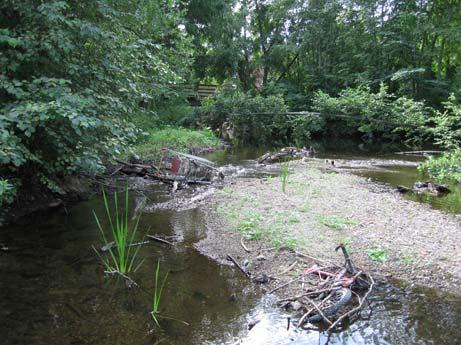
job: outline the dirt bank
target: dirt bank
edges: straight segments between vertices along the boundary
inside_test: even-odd
[[[291,174],[283,194],[280,178],[248,179],[230,179],[222,190],[213,194],[206,206],[208,237],[196,245],[201,252],[221,262],[228,262],[226,258],[229,253],[241,263],[245,262],[253,276],[264,274],[277,278],[264,286],[269,290],[288,281],[314,262],[309,258],[295,253],[302,253],[315,258],[342,263],[342,255],[333,250],[341,242],[348,247],[355,264],[380,276],[390,276],[415,284],[441,288],[450,292],[460,293],[461,273],[461,252],[459,248],[461,241],[461,217],[434,210],[423,204],[405,200],[402,196],[386,187],[371,182],[364,178],[333,168],[327,169],[316,161],[304,162],[299,161],[290,163]],[[292,293],[289,289],[281,289],[280,295]]]

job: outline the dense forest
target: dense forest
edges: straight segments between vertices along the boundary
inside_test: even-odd
[[[431,162],[430,172],[460,177],[461,104],[461,0],[201,0],[99,0],[93,1],[3,0],[0,6],[0,174],[0,194],[4,203],[10,199],[16,184],[33,179],[59,193],[59,177],[73,173],[95,174],[101,172],[108,158],[120,155],[132,144],[145,143],[148,131],[169,126],[207,128],[217,132],[225,121],[235,128],[235,142],[273,145],[289,143],[306,146],[313,137],[355,137],[366,142],[387,141],[403,143],[412,147],[435,144],[449,150],[442,163]],[[217,85],[218,93],[197,107],[189,106],[190,89],[200,83]],[[301,115],[296,112],[310,112],[312,116]]]

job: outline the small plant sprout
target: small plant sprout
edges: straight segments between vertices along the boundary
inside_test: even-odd
[[[332,215],[321,215],[318,217],[318,221],[322,224],[330,228],[337,230],[344,230],[348,228],[352,225],[356,225],[356,222],[350,219],[345,218],[340,216]]]
[[[376,248],[369,249],[367,252],[368,255],[371,259],[372,260],[377,262],[384,263],[387,261],[388,257],[386,252],[383,248],[379,247],[374,247]]]
[[[142,263],[142,261],[135,267],[135,263],[140,246],[133,250],[134,239],[137,232],[140,216],[136,217],[133,224],[129,224],[129,195],[127,186],[125,193],[125,204],[123,209],[119,206],[118,193],[114,192],[114,214],[111,213],[109,202],[105,192],[103,189],[103,197],[106,214],[110,228],[111,242],[107,237],[99,216],[93,211],[94,216],[107,250],[110,256],[106,258],[102,256],[95,250],[100,257],[108,273],[117,273],[124,275],[132,271],[136,271]]]
[[[280,163],[280,177],[282,185],[282,189],[283,193],[285,193],[287,184],[288,182],[290,172],[289,171],[289,161],[285,161]]]
[[[158,260],[157,265],[157,266],[154,278],[154,288],[152,300],[152,308],[151,313],[150,313],[154,321],[157,325],[158,326],[160,326],[158,321],[159,309],[160,304],[163,291],[166,282],[168,277],[168,271],[164,276],[162,280],[160,277],[160,260]]]

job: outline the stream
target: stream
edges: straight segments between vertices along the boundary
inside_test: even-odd
[[[338,333],[329,334],[321,331],[302,331],[291,327],[287,331],[287,319],[290,315],[274,307],[274,296],[263,296],[259,289],[248,282],[239,271],[230,266],[220,265],[195,250],[194,244],[207,235],[202,212],[196,208],[174,210],[154,207],[171,199],[168,187],[155,182],[151,183],[141,179],[134,179],[130,185],[138,184],[143,193],[132,192],[129,198],[133,216],[135,206],[155,206],[144,208],[139,227],[141,233],[173,236],[174,246],[153,242],[142,246],[138,254],[144,261],[133,277],[140,287],[128,287],[124,279],[104,276],[100,260],[93,251],[92,246],[100,247],[102,243],[92,212],[104,215],[103,198],[98,197],[53,213],[31,216],[14,225],[3,227],[0,232],[0,294],[0,344],[165,344],[185,345],[208,344],[418,344],[461,344],[461,295],[442,294],[434,290],[406,285],[399,281],[379,285],[371,298],[373,312],[370,319],[357,321]],[[335,161],[335,165],[388,186],[409,185],[422,178],[415,169],[418,158],[397,155],[357,152],[343,152],[333,149],[325,149],[318,157]],[[264,150],[241,149],[213,153],[206,157],[224,166],[227,173],[242,176],[260,176],[253,160]],[[155,269],[159,259],[162,273],[170,271],[161,304],[161,314],[168,318],[160,319],[161,328],[156,327],[149,314],[151,304]],[[454,191],[445,198],[414,196],[405,196],[414,200],[448,212],[461,213],[461,192],[459,187],[451,186]],[[249,332],[247,324],[253,320],[259,321]],[[275,166],[269,173],[278,174]]]

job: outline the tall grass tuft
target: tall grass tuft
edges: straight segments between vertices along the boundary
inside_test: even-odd
[[[154,288],[152,300],[152,306],[151,315],[156,324],[159,326],[158,320],[157,317],[159,313],[159,307],[164,287],[168,277],[168,271],[165,275],[161,281],[160,272],[160,259],[157,264],[157,266],[154,279],[155,279],[154,284]]]
[[[289,174],[289,161],[285,161],[280,163],[280,177],[282,185],[282,190],[284,194],[286,190],[286,186],[288,182]]]
[[[108,199],[103,189],[103,197],[106,214],[110,226],[112,241],[109,241],[101,224],[100,218],[93,209],[93,213],[106,247],[110,254],[108,258],[101,257],[102,260],[108,271],[124,274],[138,269],[142,262],[139,263],[136,267],[134,266],[140,246],[133,250],[133,241],[137,232],[140,216],[136,218],[133,225],[130,224],[128,215],[129,211],[129,195],[127,186],[125,193],[125,202],[124,209],[119,206],[118,193],[114,193],[114,214],[112,215]]]

